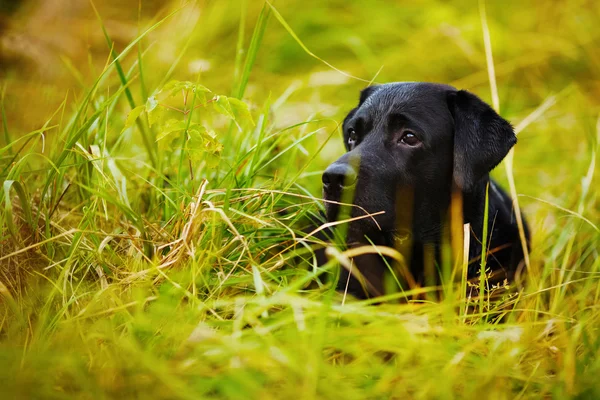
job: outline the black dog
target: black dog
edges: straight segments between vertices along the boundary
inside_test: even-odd
[[[499,282],[512,278],[523,261],[523,251],[510,197],[489,178],[489,173],[507,154],[516,141],[512,126],[475,95],[446,85],[427,83],[392,83],[369,87],[361,92],[359,105],[348,114],[343,123],[343,135],[348,152],[327,168],[322,176],[327,218],[331,222],[339,217],[340,206],[335,203],[345,200],[350,195],[348,202],[353,204],[349,216],[354,218],[383,211],[379,215],[355,220],[349,224],[345,240],[349,247],[372,244],[397,248],[407,261],[413,281],[420,285],[431,283],[431,273],[438,279],[444,234],[449,234],[451,200],[461,196],[463,221],[471,226],[468,278],[479,277],[484,218],[488,218],[487,246],[487,266]],[[354,263],[363,278],[361,282],[344,267],[337,287],[361,298],[380,295],[385,292],[385,278],[389,260],[376,254],[354,257]],[[489,209],[485,216],[486,189],[488,193]],[[524,229],[529,243],[529,234],[526,224]]]

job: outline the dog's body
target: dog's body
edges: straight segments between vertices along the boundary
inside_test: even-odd
[[[345,241],[349,247],[371,244],[394,247],[400,251],[407,263],[414,281],[419,284],[438,282],[442,244],[451,232],[450,211],[452,201],[462,201],[462,222],[471,224],[468,278],[479,276],[482,247],[486,192],[488,196],[487,266],[497,281],[512,279],[524,256],[511,199],[489,177],[489,173],[506,155],[516,141],[512,126],[476,96],[446,85],[426,83],[393,83],[366,88],[361,94],[359,105],[349,113],[343,124],[344,140],[348,152],[327,168],[323,176],[327,219],[337,220],[340,209],[335,203],[344,200],[353,204],[349,215],[356,219],[349,224]],[[356,268],[365,279],[361,283],[344,268],[337,287],[359,297],[384,294],[384,280],[390,261],[376,254],[366,254],[353,258]],[[380,212],[385,212],[371,217],[359,217]],[[526,240],[530,239],[524,224]]]

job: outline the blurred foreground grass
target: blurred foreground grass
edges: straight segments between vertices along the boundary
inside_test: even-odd
[[[25,2],[3,19],[0,166],[2,184],[0,258],[0,391],[4,398],[517,398],[600,398],[600,308],[599,201],[595,165],[598,156],[600,100],[600,2],[488,2],[486,6],[502,115],[520,129],[513,168],[519,200],[533,231],[532,273],[526,290],[508,301],[515,306],[501,326],[488,322],[489,311],[465,317],[456,311],[470,299],[453,297],[440,303],[370,304],[366,302],[344,302],[321,278],[333,269],[315,270],[308,245],[316,240],[297,230],[298,221],[319,210],[320,171],[343,152],[337,125],[368,81],[438,81],[469,89],[491,102],[479,4],[471,2],[301,1],[275,2],[276,11],[261,1],[204,1],[184,3],[108,1],[95,5],[75,0],[67,13],[59,1]],[[363,81],[338,73],[305,52],[297,40],[323,60]],[[498,168],[494,175],[506,185],[506,169]]]

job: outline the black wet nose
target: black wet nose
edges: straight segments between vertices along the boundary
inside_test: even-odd
[[[322,179],[325,189],[339,189],[351,186],[355,183],[357,178],[357,174],[351,166],[347,164],[337,163],[333,163],[327,168],[323,174]]]

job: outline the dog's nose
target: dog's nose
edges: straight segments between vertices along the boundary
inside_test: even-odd
[[[357,174],[351,166],[347,164],[337,163],[333,163],[327,168],[323,174],[322,179],[325,189],[340,189],[351,186],[355,183],[357,178]]]

